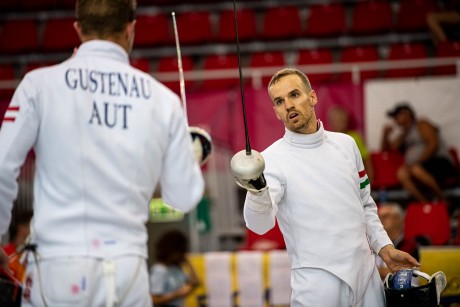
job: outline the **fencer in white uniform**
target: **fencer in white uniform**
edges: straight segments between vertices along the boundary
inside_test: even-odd
[[[179,97],[151,76],[130,66],[128,57],[134,35],[134,20],[135,0],[117,0],[106,2],[88,0],[78,2],[76,28],[83,42],[74,56],[60,64],[35,70],[27,74],[17,88],[7,111],[0,133],[0,234],[6,234],[10,220],[13,201],[17,195],[19,170],[30,150],[34,150],[36,157],[34,192],[34,216],[31,225],[31,242],[37,245],[37,258],[30,257],[24,288],[23,306],[131,306],[151,306],[147,265],[147,239],[146,224],[149,213],[149,202],[159,183],[164,202],[185,212],[195,207],[204,193],[204,179],[193,153],[191,138]]]
[[[248,228],[257,233],[262,234],[274,227],[276,218],[284,237],[292,268],[291,281],[292,292],[291,307],[307,306],[336,307],[346,306],[377,307],[385,305],[384,290],[375,263],[375,255],[380,253],[393,269],[419,264],[411,256],[394,248],[378,217],[376,205],[370,194],[370,186],[357,145],[351,137],[345,134],[325,131],[321,122],[317,120],[314,109],[317,98],[305,75],[296,69],[286,69],[276,73],[268,87],[276,116],[285,123],[285,135],[260,154],[254,151],[252,155],[237,154],[232,158],[231,167],[237,183],[249,191],[244,206],[244,217]]]

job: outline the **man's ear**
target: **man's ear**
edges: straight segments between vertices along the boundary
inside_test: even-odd
[[[312,89],[310,93],[309,94],[312,107],[313,106],[315,106],[316,105],[318,101],[317,99],[316,92],[313,90]]]
[[[80,41],[83,41],[83,35],[81,26],[78,21],[76,21],[73,23],[73,27],[77,33],[78,37],[79,37]]]
[[[125,39],[128,41],[130,41],[134,35],[135,33],[135,28],[136,20],[131,21],[133,22],[129,22],[126,28],[125,33]]]

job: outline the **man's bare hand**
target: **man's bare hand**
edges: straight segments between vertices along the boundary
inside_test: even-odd
[[[409,254],[405,252],[401,251],[397,249],[392,245],[387,245],[380,250],[379,255],[383,260],[391,271],[394,272],[398,271],[402,269],[408,269],[416,267],[420,267],[421,265],[416,259]]]

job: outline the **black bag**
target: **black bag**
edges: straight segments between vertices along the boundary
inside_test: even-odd
[[[401,289],[394,289],[393,282],[394,275],[390,273],[387,276],[384,282],[384,287],[387,307],[407,307],[411,306],[424,307],[439,307],[440,294],[446,285],[446,278],[444,272],[438,272],[430,276],[424,273],[414,270],[414,276],[420,276],[425,278],[428,282],[427,284],[419,286],[413,286],[409,288]]]
[[[22,286],[20,282],[8,273],[2,268],[0,268],[0,306],[16,307],[20,307],[21,303],[22,291]]]

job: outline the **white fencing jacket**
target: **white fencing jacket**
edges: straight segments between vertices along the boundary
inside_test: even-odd
[[[0,234],[6,233],[10,221],[12,204],[18,192],[17,177],[28,152],[32,147],[36,155],[36,170],[34,184],[34,216],[32,224],[32,239],[37,243],[40,255],[44,257],[67,255],[85,255],[102,257],[132,254],[147,257],[147,235],[145,225],[148,219],[148,204],[158,183],[160,183],[163,200],[171,206],[184,211],[192,209],[201,199],[204,189],[204,182],[199,165],[194,160],[190,135],[186,126],[185,115],[179,97],[149,75],[130,66],[127,52],[118,45],[107,41],[94,40],[82,44],[75,55],[61,64],[32,71],[26,75],[18,87],[9,106],[0,133]]]
[[[357,145],[351,137],[345,134],[325,131],[322,125],[315,134],[297,134],[286,129],[285,136],[262,152],[266,165],[264,172],[269,189],[259,195],[248,193],[244,208],[244,214],[247,227],[257,233],[263,233],[273,227],[275,214],[284,238],[293,269],[300,268],[319,268],[329,271],[347,283],[354,292],[355,301],[359,300],[364,291],[375,266],[375,256],[372,252],[378,253],[382,247],[392,243],[378,218],[376,205],[370,194],[370,186]]]

